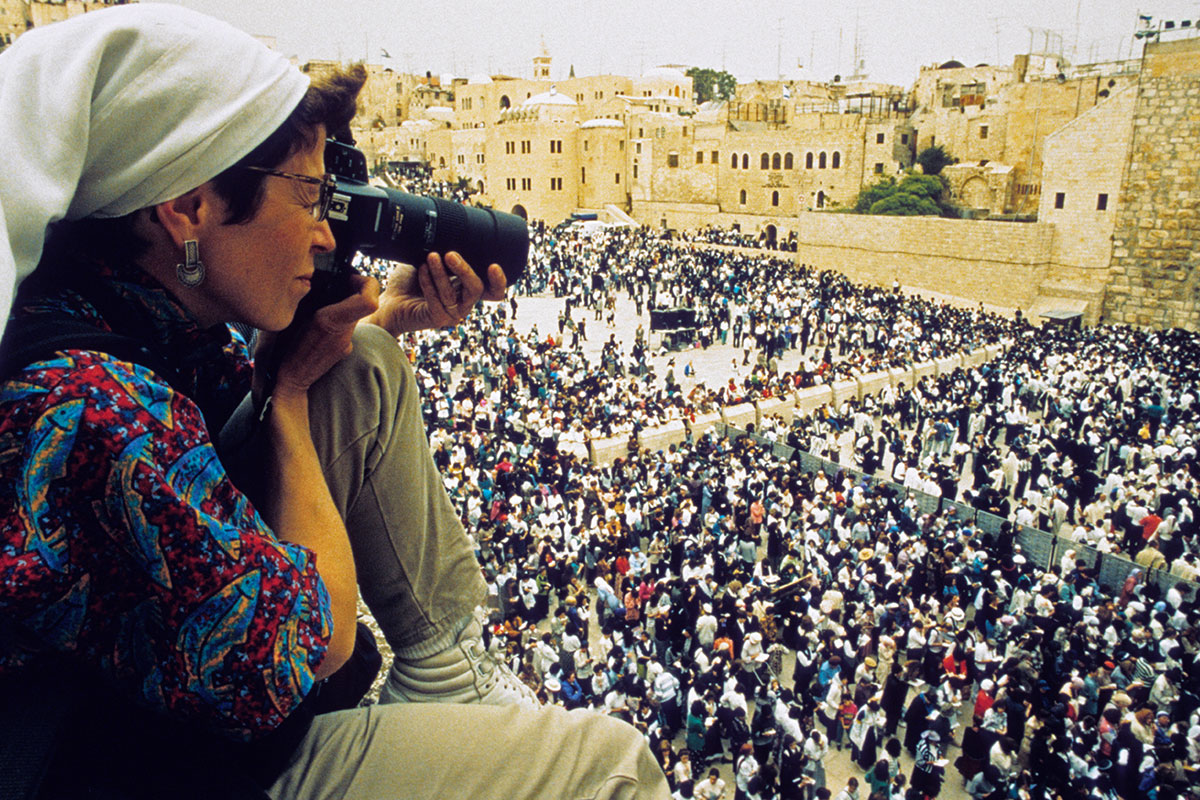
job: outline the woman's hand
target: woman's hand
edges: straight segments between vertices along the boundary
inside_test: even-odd
[[[350,278],[355,293],[343,300],[317,309],[306,328],[295,340],[289,352],[285,354],[276,374],[273,392],[275,403],[287,395],[306,394],[309,387],[352,351],[352,334],[359,321],[379,308],[379,284],[372,278],[353,274]],[[267,363],[277,335],[272,333],[262,333],[259,347],[256,353],[256,362]]]
[[[399,264],[390,271],[385,289],[379,299],[379,309],[363,321],[379,325],[396,337],[406,332],[452,326],[462,322],[480,299],[495,301],[504,300],[507,284],[502,268],[497,264],[489,265],[486,285],[465,260],[455,252],[449,252],[444,259],[439,254],[431,253],[420,267]]]

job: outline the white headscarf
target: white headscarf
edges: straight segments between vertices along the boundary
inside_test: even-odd
[[[0,331],[5,324],[17,284],[37,267],[48,225],[56,220],[120,216],[179,196],[226,170],[270,135],[297,106],[308,86],[308,78],[281,56],[247,34],[217,20],[180,7],[160,4],[137,4],[92,12],[25,33],[0,56],[0,137],[7,159],[0,176]]]

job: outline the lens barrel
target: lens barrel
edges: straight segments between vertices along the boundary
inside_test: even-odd
[[[365,158],[359,149],[330,139],[326,148],[326,167],[337,179],[337,186],[328,219],[337,243],[334,270],[348,270],[355,253],[415,265],[421,264],[429,253],[458,252],[486,282],[487,267],[494,262],[501,265],[509,287],[521,278],[527,263],[529,244],[528,230],[525,221],[515,215],[489,209],[462,205],[445,199],[413,195],[391,188],[368,185]]]

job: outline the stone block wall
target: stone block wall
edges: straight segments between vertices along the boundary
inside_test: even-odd
[[[1157,327],[1182,327],[1193,331],[1200,328],[1200,258],[1195,247],[1200,228],[1200,39],[1189,39],[1148,45],[1134,115],[1130,159],[1121,190],[1121,201],[1113,233],[1113,253],[1104,308],[1105,321]]]
[[[1050,258],[1053,236],[1053,226],[1039,223],[1019,223],[818,213],[802,214],[796,220],[799,243],[796,255],[797,263],[839,271],[857,282],[890,287],[895,280],[904,286],[1005,308],[1031,308],[1036,298]]]

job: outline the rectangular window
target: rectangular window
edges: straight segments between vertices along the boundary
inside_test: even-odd
[[[515,191],[516,189],[517,182],[515,178],[506,178],[506,189],[510,191]]]
[[[1097,211],[1103,211],[1107,209],[1108,197],[1108,193],[1102,193],[1098,194],[1097,205]]]
[[[710,155],[710,163],[715,164],[717,163],[719,155],[719,151],[713,150]]]
[[[520,152],[523,154],[527,154],[531,153],[531,140],[522,140],[521,145]]]
[[[505,142],[505,150],[506,154],[515,154],[516,150],[516,143],[512,141]]]
[[[638,165],[634,164],[632,168],[632,176],[635,181],[638,177]]]
[[[979,138],[982,140],[986,140],[988,137],[988,125],[981,125],[979,128]]]
[[[638,130],[638,138],[644,138],[644,135],[643,128],[639,127]]]
[[[581,167],[581,176],[580,183],[586,183],[586,167]]]
[[[668,156],[668,166],[672,168],[677,168],[679,165],[679,158],[678,153],[669,153]]]
[[[1065,204],[1065,193],[1059,192],[1055,194],[1054,207],[1056,209],[1063,209]]]
[[[642,146],[640,142],[636,142],[635,145],[635,153],[640,154],[642,151]]]
[[[881,162],[876,162],[874,165],[874,174],[883,174],[884,168],[884,164]]]
[[[553,154],[562,154],[562,140],[550,140],[550,152]]]
[[[620,151],[624,151],[625,147],[625,141],[626,140],[622,139],[618,141],[618,147]]]
[[[552,177],[550,180],[550,189],[553,191],[561,191],[563,186],[561,177]]]
[[[695,164],[702,164],[704,160],[704,155],[703,151],[696,151],[695,156]]]
[[[908,143],[908,134],[901,134],[901,144],[903,145],[907,145]]]
[[[876,144],[885,144],[885,133],[877,133],[876,138]]]
[[[589,149],[589,140],[585,140],[583,144],[584,146],[583,148],[586,153]]]
[[[527,191],[531,190],[532,186],[532,178],[521,178],[521,187],[523,191]]]
[[[621,177],[620,173],[615,173],[615,184],[620,184],[621,182]]]

